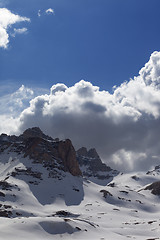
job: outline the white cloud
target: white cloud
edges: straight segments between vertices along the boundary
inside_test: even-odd
[[[11,35],[15,36],[17,34],[23,34],[27,32],[29,30],[26,28],[14,28],[14,33]]]
[[[45,12],[48,14],[55,14],[54,10],[51,8],[47,9]]]
[[[41,10],[38,10],[38,17],[42,16],[41,15]]]
[[[12,27],[10,26],[19,22],[28,21],[29,23],[30,19],[28,18],[19,16],[19,15],[13,13],[7,9],[5,8],[0,8],[0,47],[5,48],[7,48],[9,41],[9,36],[8,31],[9,27]]]
[[[155,51],[151,56],[150,59],[140,71],[139,73],[142,78],[146,84],[146,85],[150,85],[156,87],[160,89],[160,52]]]
[[[140,75],[129,81],[122,84],[118,87],[114,87],[113,95],[108,92],[100,90],[98,86],[94,86],[89,82],[82,80],[71,87],[68,87],[64,84],[56,84],[51,87],[50,93],[36,96],[32,98],[27,108],[22,104],[23,111],[18,112],[16,119],[19,131],[22,131],[29,127],[38,126],[46,133],[54,137],[67,138],[71,138],[76,148],[83,146],[92,147],[96,147],[99,153],[102,157],[104,161],[114,168],[129,171],[137,169],[147,169],[153,165],[159,163],[160,157],[160,140],[159,136],[160,126],[160,91],[159,87],[160,67],[160,53],[156,52],[151,55],[150,61],[140,71]],[[21,97],[18,101],[20,107]],[[16,95],[14,99],[18,99]]]
[[[35,96],[33,90],[22,85],[17,91],[11,94],[7,94],[0,97],[0,117],[4,119],[4,118],[13,120],[14,118],[17,119],[16,121],[18,122],[18,116],[22,111],[22,110],[28,106],[29,106],[29,100],[30,100]],[[5,126],[6,122],[5,120],[5,122],[0,129],[3,129],[3,126]],[[10,130],[11,133],[12,129],[12,127]],[[9,121],[8,119],[7,123]],[[2,120],[1,123],[3,123]],[[18,124],[17,125],[18,127]]]
[[[10,115],[4,114],[5,115],[0,115],[0,133],[15,134],[19,133],[19,119],[17,118],[15,118]]]
[[[7,46],[9,42],[9,36],[7,32],[4,28],[0,26],[0,47],[7,48]]]
[[[47,14],[48,15],[55,15],[55,13],[54,9],[50,8],[44,11],[40,10],[39,8],[38,12],[37,16],[38,14],[38,17],[40,17]]]

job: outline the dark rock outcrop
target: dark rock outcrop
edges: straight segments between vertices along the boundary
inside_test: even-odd
[[[103,193],[103,197],[106,198],[108,197],[106,196],[113,196],[109,191],[105,190],[100,190],[101,193]]]
[[[59,139],[54,139],[44,134],[38,127],[33,127],[35,128],[30,128],[24,131],[24,133],[18,137],[14,136],[8,136],[5,134],[0,135],[1,151],[2,152],[7,149],[11,152],[11,151],[16,152],[19,154],[24,154],[24,157],[28,157],[27,156],[35,162],[44,164],[44,166],[48,167],[52,170],[55,168],[71,173],[74,176],[81,176],[82,174],[76,157],[76,153],[71,141],[71,140],[68,139],[63,141],[59,141]]]
[[[33,138],[38,137],[36,138],[40,137],[38,138],[43,138],[47,140],[53,140],[52,138],[44,134],[39,127],[32,127],[34,128],[29,128],[24,131],[22,135],[20,135],[20,138],[24,139]]]
[[[151,193],[155,195],[160,195],[160,181],[156,181],[158,182],[155,182],[147,186],[144,190],[151,190]]]
[[[110,178],[110,176],[117,173],[117,171],[113,171],[111,168],[101,161],[101,160],[98,154],[94,148],[93,148],[88,151],[87,150],[85,147],[83,147],[78,150],[77,151],[77,159],[81,168],[82,170],[83,168],[83,175],[87,177],[95,177],[102,180],[105,179]]]
[[[57,148],[57,154],[60,159],[62,159],[64,166],[66,171],[69,171],[72,175],[77,176],[82,175],[81,170],[80,170],[78,162],[76,158],[76,153],[71,141],[68,139],[64,141],[60,141]]]

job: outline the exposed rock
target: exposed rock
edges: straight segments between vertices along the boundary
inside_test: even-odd
[[[44,134],[39,127],[32,127],[34,128],[29,128],[23,132],[23,134],[19,136],[25,139],[29,138],[33,138],[37,137],[46,139],[50,140],[54,140],[52,138]]]
[[[76,153],[71,141],[68,139],[60,142],[58,138],[54,139],[44,134],[38,127],[33,127],[35,128],[30,128],[24,131],[24,133],[18,137],[14,136],[8,136],[5,134],[0,135],[0,141],[1,145],[0,152],[2,152],[7,149],[10,152],[15,152],[19,154],[24,154],[24,158],[28,156],[36,163],[41,163],[53,172],[48,176],[52,177],[57,174],[52,170],[58,168],[56,169],[62,170],[66,172],[70,172],[73,176],[78,176],[82,175],[76,156]],[[18,173],[13,172],[13,176]]]
[[[151,193],[155,195],[160,195],[160,181],[156,181],[158,182],[155,182],[147,186],[144,190],[151,190]]]
[[[0,197],[5,197],[5,194],[4,193],[0,191]]]
[[[80,171],[78,162],[76,158],[76,153],[72,144],[70,140],[68,139],[64,141],[49,141],[39,137],[34,137],[30,138],[29,137],[26,141],[25,148],[25,156],[29,156],[33,159],[39,161],[37,162],[42,162],[49,163],[45,165],[50,167],[52,168],[57,167],[62,170],[70,172],[71,174],[75,176],[79,176],[81,175],[81,171]]]
[[[155,167],[153,170],[147,172],[146,174],[149,175],[154,175],[152,176],[160,175],[160,165],[156,166]]]
[[[78,151],[77,149],[77,154],[78,156],[82,156],[90,158],[97,158],[95,159],[100,158],[98,154],[99,153],[97,153],[95,148],[91,148],[88,152],[86,147],[81,147]]]
[[[5,190],[11,190],[9,189],[13,186],[11,185],[6,181],[0,181],[0,189]]]
[[[95,148],[91,148],[88,152],[88,157],[93,158],[99,159],[98,158],[100,159],[99,155],[97,154],[99,153],[97,153]]]
[[[108,196],[113,196],[109,191],[105,190],[100,190],[101,193],[103,193],[103,197],[106,198]]]
[[[4,210],[0,210],[0,217],[7,217],[7,218],[11,217],[12,213],[11,211]]]
[[[72,175],[77,176],[82,175],[81,170],[80,170],[78,162],[76,158],[76,153],[74,148],[70,140],[68,139],[64,141],[60,141],[58,145],[58,157],[62,159],[63,161],[64,166],[66,171],[69,171]]]
[[[15,169],[14,173],[13,171],[11,175],[15,177],[15,176],[20,175],[32,176],[32,177],[42,180],[42,176],[41,175],[43,174],[37,171],[32,171],[32,169],[30,168],[25,169],[21,169],[15,168]]]
[[[93,148],[88,151],[87,150],[84,146],[77,151],[77,158],[80,166],[83,171],[83,175],[87,177],[95,177],[102,180],[105,179],[110,178],[110,172],[112,176],[115,173],[117,173],[117,171],[113,172],[113,171],[110,167],[103,163],[102,162],[98,154],[94,148]]]
[[[80,148],[77,152],[77,158],[80,165],[80,166],[83,165],[89,165],[90,170],[92,170],[94,172],[100,171],[105,172],[105,171],[109,171],[112,169],[108,166],[105,165],[107,164],[102,163],[102,162],[98,154],[94,148],[89,150],[88,152],[87,149],[83,147],[84,148]]]
[[[61,211],[57,211],[55,215],[62,216],[66,216],[64,217],[72,215],[71,213],[63,210],[59,210]]]
[[[139,176],[138,178],[135,174],[134,176],[130,177],[136,181],[140,180],[139,179]]]
[[[88,152],[86,147],[82,147],[78,150],[77,151],[77,155],[80,156],[88,157]]]

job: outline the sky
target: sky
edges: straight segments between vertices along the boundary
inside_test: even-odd
[[[103,160],[112,167],[122,171],[130,171],[147,169],[160,162],[160,140],[158,134],[160,127],[160,48],[160,33],[159,29],[160,17],[159,13],[160,5],[160,0],[46,0],[0,0],[0,133],[4,132],[8,134],[21,134],[27,127],[39,126],[44,132],[53,137],[66,138],[71,138],[76,149],[82,146],[95,147]]]

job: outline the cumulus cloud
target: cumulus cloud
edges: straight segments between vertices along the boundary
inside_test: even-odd
[[[6,49],[8,45],[9,41],[9,37],[8,30],[12,25],[17,23],[20,22],[28,21],[29,23],[30,19],[28,18],[19,16],[19,15],[13,13],[7,9],[5,8],[0,8],[0,47],[4,48]]]
[[[104,161],[112,167],[124,171],[129,171],[145,169],[147,170],[154,165],[159,164],[160,158],[160,140],[159,136],[160,128],[160,91],[159,87],[160,67],[160,52],[154,52],[151,56],[147,64],[140,70],[139,75],[127,82],[122,83],[119,87],[115,87],[113,94],[101,89],[97,86],[93,86],[92,83],[82,80],[73,86],[69,87],[61,83],[52,86],[49,93],[36,96],[31,99],[29,106],[24,109],[16,119],[18,126],[18,130],[22,133],[27,127],[39,126],[44,132],[53,137],[66,138],[71,138],[75,147],[78,148],[82,146],[95,147]]]
[[[48,14],[55,14],[54,10],[51,8],[50,8],[45,11],[47,15]]]
[[[151,56],[149,62],[146,63],[144,67],[139,71],[140,75],[146,84],[147,85],[151,85],[159,89],[160,89],[160,66],[159,68],[160,64],[160,52],[155,51]]]

